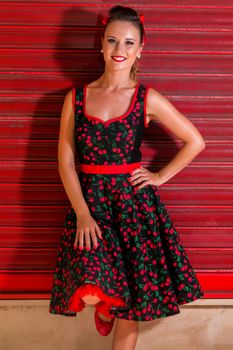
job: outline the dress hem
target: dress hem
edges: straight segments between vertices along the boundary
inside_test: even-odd
[[[127,306],[122,297],[111,297],[104,293],[102,289],[98,286],[95,284],[86,282],[79,287],[78,287],[74,293],[71,297],[68,304],[68,307],[71,312],[74,311],[80,312],[81,311],[85,308],[85,303],[81,298],[86,295],[96,296],[101,300],[95,305],[99,305],[97,307],[98,311],[107,317],[112,317],[112,314],[109,313],[109,311],[112,306]]]
[[[143,319],[137,318],[133,316],[127,317],[122,317],[116,314],[114,314],[115,319],[116,318],[118,318],[128,320],[140,321],[141,322],[152,321],[156,319],[163,318],[175,315],[180,313],[180,312],[179,308],[178,311],[161,315],[160,316],[156,315],[156,316],[149,319]],[[64,316],[69,317],[75,317],[77,314],[77,312],[69,314],[70,313],[61,312],[53,310],[54,311],[49,311],[51,314],[56,315]],[[114,315],[112,314],[110,314],[110,318],[111,317]]]
[[[163,318],[175,315],[181,313],[180,308],[179,310],[179,305],[183,306],[182,305],[190,303],[195,301],[201,298],[204,294],[204,292],[203,292],[199,294],[195,298],[187,300],[181,303],[182,302],[177,303],[177,310],[172,312],[160,315],[153,315],[152,317],[146,316],[146,318],[142,319],[135,316],[129,315],[128,317],[122,316],[117,315],[118,310],[112,310],[108,309],[108,311],[104,315],[111,318],[113,316],[120,319],[131,320],[143,322],[148,321],[152,321],[156,319]],[[73,313],[67,313],[53,309],[54,310],[49,309],[49,313],[64,316],[70,316],[72,317],[77,315],[77,312],[74,311]],[[102,311],[100,309],[102,308],[97,308],[100,312],[104,314],[103,312],[105,307],[106,309],[106,303],[104,303],[104,307]]]

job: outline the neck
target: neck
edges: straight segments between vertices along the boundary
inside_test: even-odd
[[[109,88],[111,90],[116,90],[120,88],[122,88],[135,87],[136,83],[138,83],[131,79],[129,75],[122,74],[122,71],[112,72],[105,71],[99,79],[98,78],[100,85],[101,83],[101,87],[105,88]]]

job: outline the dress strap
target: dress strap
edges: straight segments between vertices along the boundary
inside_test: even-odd
[[[84,90],[84,86],[80,87],[74,87],[72,90],[72,101],[74,112],[75,117],[75,121],[77,122],[78,118],[81,113],[83,113],[83,108]],[[146,101],[147,95],[149,88],[150,87],[141,83],[140,82],[137,92],[136,98],[134,104],[136,103],[140,105],[140,109],[142,112],[143,122],[145,127],[147,128],[148,126],[146,119]]]
[[[75,115],[75,106],[76,94],[76,90],[75,86],[72,90],[72,104],[74,113]]]
[[[81,112],[83,103],[83,88],[81,87],[74,87],[72,90],[72,102],[73,106],[74,114],[77,115]]]
[[[143,124],[146,129],[149,125],[149,123],[147,123],[146,116],[146,102],[148,91],[150,87],[141,83],[138,92],[137,97],[137,101],[140,105],[141,115]]]

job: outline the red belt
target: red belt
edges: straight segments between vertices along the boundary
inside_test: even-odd
[[[135,163],[129,163],[117,165],[110,165],[112,164],[106,165],[101,165],[95,164],[97,165],[86,164],[80,163],[80,168],[79,166],[80,171],[87,173],[98,174],[112,174],[127,173],[132,171],[135,169],[140,167],[141,165],[140,161]]]

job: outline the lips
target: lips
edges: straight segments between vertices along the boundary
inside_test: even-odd
[[[117,62],[122,62],[126,60],[126,58],[122,56],[112,56],[112,59]]]

